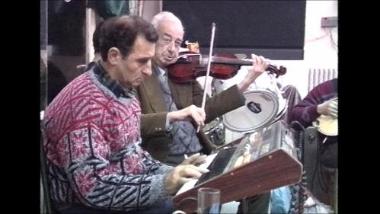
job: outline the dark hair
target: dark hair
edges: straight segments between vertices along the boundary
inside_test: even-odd
[[[95,53],[99,53],[100,52],[99,43],[99,35],[101,30],[102,24],[103,26],[104,21],[100,21],[97,25],[95,30],[93,34],[93,38],[92,38],[94,50]]]
[[[154,43],[158,40],[158,35],[152,24],[151,24],[142,18],[137,16],[123,16],[119,17],[113,17],[106,20],[104,22],[102,25],[98,40],[99,48],[103,61],[107,61],[107,54],[109,49],[113,47],[117,47],[125,58],[129,53],[138,35],[143,35],[147,41]]]

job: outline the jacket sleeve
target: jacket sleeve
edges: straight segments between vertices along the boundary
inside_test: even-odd
[[[210,122],[217,117],[220,116],[245,104],[245,98],[242,93],[238,90],[237,85],[234,85],[229,88],[215,95],[210,98],[207,98],[205,107],[206,117],[206,123]],[[193,86],[193,100],[195,105],[201,106],[203,95],[203,90],[198,82]]]
[[[303,100],[296,105],[295,105],[291,111],[290,118],[291,116],[290,121],[296,121],[300,122],[305,128],[313,124],[311,123],[316,120],[320,115],[317,111],[317,106],[327,100],[331,98],[335,94],[332,89],[331,86],[330,82],[326,82],[317,86],[310,91]]]
[[[310,105],[307,103],[303,102],[295,106],[292,111],[290,121],[297,121],[302,124],[305,128],[311,125],[313,121],[317,119],[319,115],[317,111],[317,105]]]
[[[165,136],[167,133],[166,125],[167,115],[168,112],[160,112],[158,113],[154,113],[142,114],[141,117],[141,131],[143,138],[147,138],[159,136]]]

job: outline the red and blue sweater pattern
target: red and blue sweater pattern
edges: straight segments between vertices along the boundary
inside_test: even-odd
[[[65,87],[46,109],[44,121],[44,148],[47,159],[49,184],[52,200],[59,204],[63,204],[79,202],[91,207],[112,210],[134,210],[148,206],[164,199],[168,196],[163,187],[164,174],[171,168],[152,159],[150,155],[140,147],[141,140],[140,133],[140,117],[141,111],[138,100],[134,97],[130,98],[118,97],[110,90],[99,82],[92,70],[78,77]]]

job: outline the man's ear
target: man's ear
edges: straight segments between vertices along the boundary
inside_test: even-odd
[[[108,62],[113,65],[117,64],[118,62],[121,58],[121,53],[119,49],[115,47],[113,47],[109,49],[107,55]]]

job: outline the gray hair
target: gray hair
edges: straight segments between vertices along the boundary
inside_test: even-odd
[[[167,11],[163,11],[155,15],[152,19],[151,23],[157,30],[159,25],[162,21],[170,21],[174,22],[182,27],[182,28],[184,32],[184,26],[182,24],[181,20],[176,16],[172,13]]]

